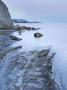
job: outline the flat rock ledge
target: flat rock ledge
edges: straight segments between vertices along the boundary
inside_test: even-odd
[[[22,39],[17,37],[13,35],[8,36],[13,40],[18,41],[22,40]]]
[[[11,52],[4,57],[0,64],[0,90],[60,90],[56,82],[51,78],[52,76],[52,63],[54,55],[54,53],[51,55],[49,55],[50,51],[49,49],[45,50],[38,50],[26,52],[23,52],[19,54],[19,53],[12,51],[14,52]]]

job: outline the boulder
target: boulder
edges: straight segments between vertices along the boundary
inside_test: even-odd
[[[37,32],[38,33],[34,33],[34,37],[38,38],[44,36],[42,34]]]
[[[22,31],[23,30],[26,30],[26,26],[21,26]]]
[[[18,41],[22,40],[22,39],[17,37],[13,35],[8,36],[13,40]]]
[[[21,30],[21,26],[20,25],[16,25],[15,27],[14,25],[14,29],[18,31]]]
[[[39,30],[41,28],[38,28],[26,26],[15,25],[14,28],[14,29],[19,31],[20,30]]]
[[[39,30],[41,28],[38,28],[32,27],[32,30]]]

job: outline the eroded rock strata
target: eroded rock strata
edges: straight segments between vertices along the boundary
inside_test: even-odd
[[[5,27],[3,28],[8,27],[12,27],[13,25],[9,11],[6,5],[0,0],[0,28],[1,28]]]
[[[26,52],[19,53],[17,50],[13,50],[10,52],[5,55],[7,56],[4,56],[0,63],[0,89],[3,90],[60,90],[54,80],[52,80],[52,63],[53,55],[54,55],[53,53],[50,57],[49,55],[49,51],[51,50],[48,49],[46,50],[38,50]]]

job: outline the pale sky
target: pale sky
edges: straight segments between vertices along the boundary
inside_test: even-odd
[[[6,4],[8,7],[11,14],[11,17],[14,18],[21,18],[29,20],[35,20],[49,22],[67,22],[67,0],[3,0]]]

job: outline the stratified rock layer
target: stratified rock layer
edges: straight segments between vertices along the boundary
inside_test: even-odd
[[[0,27],[1,27],[5,25],[6,26],[7,25],[8,26],[12,26],[13,25],[10,14],[6,5],[0,0]]]
[[[51,77],[52,75],[52,59],[53,55],[49,56],[49,50],[42,50],[36,51],[38,50],[32,51],[19,53],[19,52],[16,51],[18,50],[13,50],[9,52],[5,52],[7,53],[6,56],[3,57],[2,61],[0,61],[0,89],[3,90],[60,90],[57,85]]]

